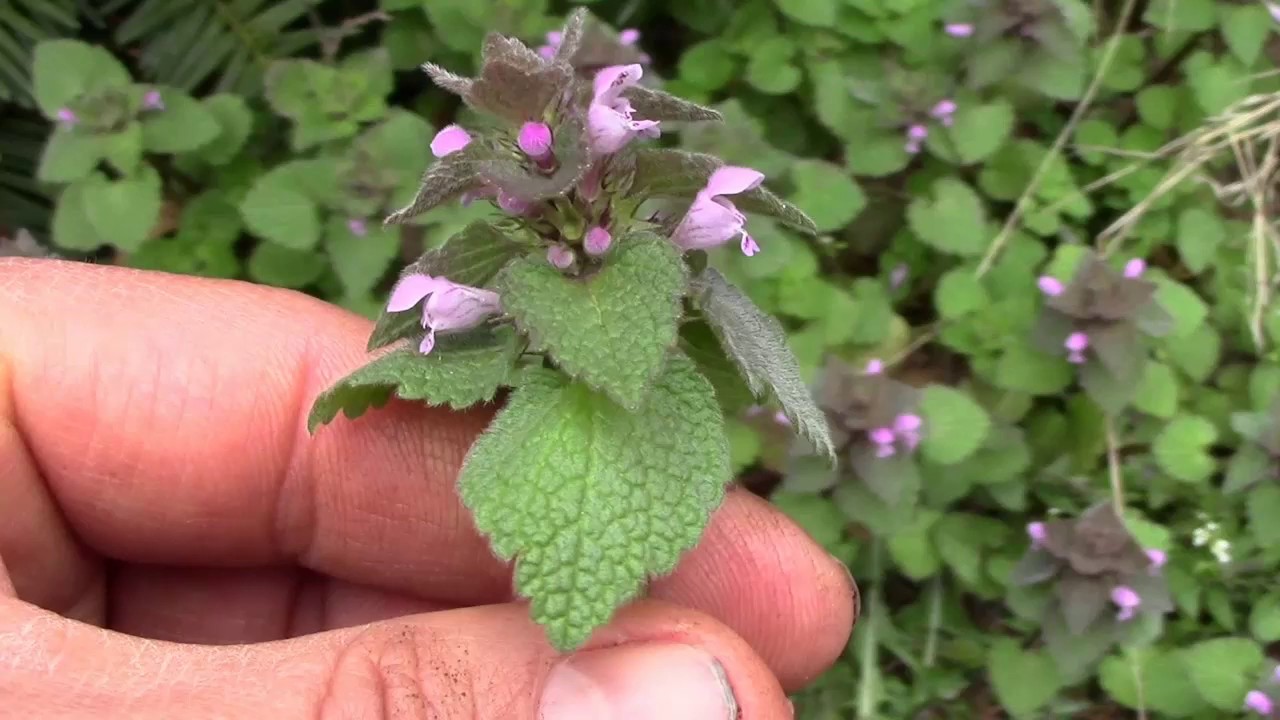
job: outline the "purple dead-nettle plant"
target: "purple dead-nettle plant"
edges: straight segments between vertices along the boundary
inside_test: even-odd
[[[1144,278],[1146,267],[1141,259],[1132,259],[1120,270],[1114,269],[1100,257],[1090,254],[1085,257],[1069,284],[1051,276],[1041,276],[1036,284],[1046,300],[1033,335],[1042,352],[1059,356],[1079,368],[1081,383],[1090,396],[1109,413],[1116,413],[1130,401],[1148,360],[1147,337],[1164,335],[1170,329],[1171,317],[1155,299],[1156,284]]]
[[[810,397],[781,325],[756,307],[711,264],[717,252],[767,253],[747,231],[747,213],[763,213],[811,234],[816,230],[805,215],[763,187],[763,174],[705,155],[661,148],[653,141],[677,123],[719,120],[718,113],[642,84],[643,66],[633,61],[582,72],[588,16],[578,11],[560,33],[553,50],[540,53],[496,33],[486,39],[478,77],[464,78],[432,64],[424,68],[438,86],[456,94],[487,123],[444,127],[430,143],[434,157],[412,202],[385,219],[388,225],[412,222],[436,208],[458,202],[487,203],[493,210],[404,269],[369,340],[370,352],[393,346],[316,399],[308,426],[313,431],[342,413],[351,419],[396,397],[461,410],[505,399],[490,428],[475,441],[460,472],[459,495],[500,559],[514,560],[514,584],[557,649],[577,648],[622,605],[642,593],[649,578],[672,571],[682,554],[697,542],[731,475],[723,413],[740,411],[739,399],[708,380],[703,369],[735,365],[745,381],[732,386],[781,411],[776,415],[824,457],[836,458],[824,415]],[[883,421],[894,431],[892,461],[910,456],[923,430],[906,405]],[[615,50],[636,38],[609,34]]]
[[[1254,689],[1246,693],[1242,709],[1251,714],[1270,720],[1280,720],[1280,666],[1272,666],[1262,676]]]
[[[1135,625],[1147,617],[1154,621],[1174,609],[1163,570],[1168,558],[1164,551],[1140,546],[1109,503],[1092,506],[1075,520],[1057,519],[1028,524],[1029,547],[1010,577],[1016,586],[1045,587],[1048,592],[1041,619],[1043,637],[1050,653],[1066,666],[1089,662],[1091,657],[1099,656],[1131,634]]]

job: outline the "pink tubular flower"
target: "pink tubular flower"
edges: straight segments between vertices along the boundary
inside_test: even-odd
[[[1052,297],[1060,295],[1065,289],[1063,283],[1056,278],[1049,276],[1042,276],[1038,279],[1037,284],[1042,293],[1048,296]]]
[[[526,122],[521,127],[518,136],[518,144],[521,150],[541,166],[552,158],[552,131],[547,124],[539,122]]]
[[[538,48],[539,55],[548,60],[553,59],[558,50],[563,38],[562,33],[558,31],[552,31],[545,34],[546,44]]]
[[[629,101],[620,95],[626,88],[635,85],[643,75],[642,65],[636,64],[622,66],[611,66],[598,71],[594,81],[594,96],[588,108],[587,131],[589,145],[596,155],[606,155],[618,152],[636,136],[657,137],[659,133],[659,122],[633,119],[633,109]]]
[[[945,99],[938,102],[930,111],[930,115],[941,122],[942,125],[949,127],[953,125],[954,121],[954,114],[958,108],[957,104],[952,99]]]
[[[347,226],[352,235],[359,237],[365,237],[369,231],[365,220],[360,218],[352,218],[347,221]]]
[[[1121,585],[1112,589],[1111,594],[1111,600],[1119,609],[1117,615],[1117,619],[1121,621],[1126,621],[1132,618],[1141,604],[1141,597],[1130,587]]]
[[[895,418],[893,430],[897,437],[903,441],[909,452],[915,450],[920,441],[920,430],[922,426],[922,419],[916,414],[901,414]]]
[[[974,25],[967,23],[949,23],[944,26],[944,30],[949,36],[957,38],[966,38],[972,36],[974,31]]]
[[[429,354],[434,347],[436,332],[470,329],[479,325],[487,319],[501,311],[499,295],[491,291],[458,284],[443,278],[436,278],[423,274],[410,274],[401,279],[393,289],[386,309],[391,312],[400,312],[409,310],[422,302],[422,326],[429,330],[419,346],[420,353]]]
[[[1085,361],[1084,351],[1089,347],[1090,343],[1088,336],[1082,332],[1073,332],[1065,339],[1064,346],[1068,352],[1068,361],[1074,364],[1083,364]]]
[[[588,255],[595,256],[603,255],[610,248],[612,241],[612,237],[608,230],[602,227],[596,226],[588,230],[584,239],[584,248]]]
[[[864,374],[869,375],[878,375],[882,373],[885,367],[882,360],[872,358],[867,364],[864,370]]]
[[[1262,716],[1270,716],[1274,709],[1274,702],[1264,693],[1257,690],[1252,690],[1246,694],[1244,708]]]
[[[908,127],[906,131],[907,141],[905,147],[906,152],[913,155],[919,153],[924,142],[928,135],[928,129],[925,125],[916,123]]]
[[[789,427],[793,424],[790,419],[783,410],[779,410],[774,413],[773,419],[774,423],[780,426]]]
[[[879,427],[868,432],[868,437],[872,443],[876,445],[876,456],[880,458],[885,458],[894,455],[896,451],[895,446],[895,442],[896,438],[892,429],[887,427]]]
[[[502,191],[498,191],[497,196],[497,204],[503,210],[513,215],[517,215],[521,216],[529,214],[533,206],[532,203]]]
[[[1031,541],[1032,547],[1041,547],[1047,538],[1047,528],[1043,522],[1032,522],[1027,525],[1026,530]]]
[[[574,253],[569,247],[558,244],[548,248],[547,255],[548,262],[553,266],[561,270],[569,268],[574,262]]]
[[[74,125],[78,122],[78,118],[74,112],[68,108],[62,108],[57,111],[56,116],[57,120],[62,123],[69,126]]]
[[[432,154],[437,158],[442,158],[465,148],[472,140],[472,136],[465,129],[458,125],[452,124],[440,130],[434,137],[430,145]]]
[[[1150,569],[1152,574],[1157,574],[1162,567],[1167,563],[1167,554],[1163,551],[1156,549],[1147,549],[1145,552],[1150,562]]]
[[[1140,258],[1133,258],[1126,263],[1123,271],[1124,277],[1131,279],[1135,279],[1141,276],[1145,270],[1146,264],[1144,260]]]
[[[628,28],[621,31],[618,38],[620,44],[626,46],[633,46],[640,40],[641,34],[638,29]]]
[[[144,94],[143,103],[144,108],[157,111],[164,110],[165,106],[161,93],[157,90],[151,90]]]
[[[745,230],[746,217],[725,196],[744,193],[760,186],[764,178],[763,174],[750,168],[731,166],[726,166],[718,169],[711,175],[705,187],[698,193],[688,211],[673,232],[671,239],[679,247],[685,250],[705,249],[718,246],[739,237],[742,252],[749,257],[759,252],[759,246]]]

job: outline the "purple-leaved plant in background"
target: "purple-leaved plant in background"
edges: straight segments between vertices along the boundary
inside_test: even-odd
[[[817,234],[810,218],[763,187],[764,174],[705,155],[655,146],[663,124],[719,120],[719,113],[643,84],[640,62],[595,63],[632,53],[639,34],[603,32],[580,10],[540,52],[496,33],[486,37],[478,77],[464,78],[432,64],[423,67],[439,87],[459,95],[486,123],[446,125],[431,140],[432,162],[411,202],[385,219],[388,225],[403,224],[445,204],[486,202],[493,210],[403,270],[369,341],[369,350],[404,343],[352,373],[316,400],[308,425],[312,430],[342,413],[352,418],[394,396],[462,409],[509,394],[491,427],[473,445],[458,479],[459,495],[500,559],[515,562],[516,591],[531,599],[530,612],[558,649],[578,648],[621,604],[638,595],[649,577],[669,572],[697,539],[732,476],[722,403],[685,346],[694,328],[705,328],[712,346],[698,349],[739,370],[755,401],[771,403],[774,425],[793,430],[830,463],[836,456],[824,414],[814,403],[779,322],[765,314],[711,265],[719,249],[730,247],[750,257],[762,250],[747,228],[747,212],[763,213],[810,234]],[[906,405],[887,417],[895,455],[908,456],[922,440],[923,421]],[[619,524],[613,512],[624,505],[630,522]],[[586,558],[634,558],[623,562],[582,561]]]

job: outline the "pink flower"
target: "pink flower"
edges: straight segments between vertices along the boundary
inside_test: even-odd
[[[629,101],[621,95],[623,90],[636,84],[644,73],[640,64],[612,66],[599,70],[594,81],[594,96],[588,108],[587,127],[588,142],[596,155],[606,155],[618,152],[636,136],[657,137],[659,133],[657,121],[633,119],[633,109]]]
[[[879,359],[871,359],[867,364],[864,370],[864,374],[869,375],[878,375],[882,373],[884,369],[884,363]]]
[[[358,237],[364,237],[368,234],[368,229],[366,221],[360,218],[353,218],[348,220],[347,227],[352,234]]]
[[[1280,3],[1271,2],[1267,2],[1266,5],[1269,13],[1276,22],[1280,23]]]
[[[638,29],[628,28],[621,31],[618,38],[620,44],[626,46],[631,46],[636,44],[641,38],[641,34]]]
[[[521,127],[518,136],[518,144],[521,150],[541,166],[552,159],[552,133],[550,128],[547,124],[539,122],[526,122]]]
[[[1123,271],[1124,277],[1131,279],[1135,279],[1141,276],[1145,270],[1146,266],[1145,261],[1140,258],[1133,258],[1126,263]]]
[[[611,245],[612,241],[612,237],[608,230],[602,227],[596,226],[588,230],[585,236],[584,243],[584,248],[587,253],[592,256],[599,256],[607,252]]]
[[[463,149],[472,141],[472,137],[465,129],[458,125],[452,124],[440,130],[434,137],[430,145],[432,154],[437,158],[442,158]]]
[[[953,116],[957,109],[957,105],[952,99],[945,99],[938,102],[930,111],[930,115],[941,122],[945,126],[949,127],[953,125],[954,120]]]
[[[872,443],[877,446],[876,452],[876,456],[880,458],[885,458],[894,455],[896,451],[895,446],[896,439],[893,430],[887,427],[880,427],[869,431],[868,436]]]
[[[165,105],[161,93],[157,90],[151,90],[144,95],[143,102],[144,108],[151,110],[165,110]]]
[[[920,441],[920,430],[922,426],[922,419],[916,414],[901,414],[895,418],[893,429],[895,433],[905,444],[909,452],[914,451]]]
[[[56,116],[57,120],[64,124],[69,126],[74,125],[78,122],[78,118],[74,112],[68,108],[62,108],[57,111]]]
[[[1074,364],[1083,364],[1085,361],[1084,352],[1089,346],[1090,342],[1087,334],[1080,332],[1073,332],[1065,339],[1064,346],[1068,351],[1068,361]]]
[[[1042,293],[1051,297],[1060,295],[1065,289],[1063,283],[1056,278],[1047,275],[1039,277],[1037,284]]]
[[[558,48],[556,46],[544,45],[537,49],[538,54],[543,58],[547,60],[552,60],[555,56]]]
[[[957,38],[966,38],[972,36],[974,29],[974,25],[967,23],[949,23],[944,26],[944,30],[949,36]]]
[[[1246,694],[1244,706],[1246,710],[1250,710],[1259,715],[1268,716],[1274,711],[1274,702],[1264,693],[1257,690],[1252,690]]]
[[[513,215],[523,216],[529,214],[533,207],[532,203],[502,191],[497,191],[497,204],[503,210]]]
[[[764,174],[749,168],[725,165],[712,174],[704,188],[699,191],[687,213],[674,230],[671,240],[679,247],[685,250],[705,249],[718,246],[736,238],[740,239],[740,246],[743,253],[749,257],[759,252],[759,246],[745,230],[746,218],[725,196],[744,193],[760,186],[764,178]]]
[[[391,312],[400,312],[409,310],[422,302],[422,326],[429,330],[419,346],[420,353],[429,354],[433,349],[437,332],[469,329],[478,326],[488,318],[501,312],[500,299],[495,292],[454,283],[444,278],[436,278],[423,274],[410,274],[401,279],[393,289],[386,309]]]
[[[1047,538],[1047,528],[1043,522],[1032,522],[1027,525],[1026,530],[1029,537],[1031,539],[1032,547],[1041,547]]]
[[[1156,574],[1167,562],[1167,554],[1163,551],[1156,549],[1147,549],[1145,552],[1150,562],[1150,567],[1152,574]]]
[[[925,125],[916,123],[908,127],[906,132],[907,140],[905,147],[906,153],[914,155],[920,152],[922,145],[928,134],[928,129]]]
[[[561,270],[569,268],[574,263],[574,252],[568,247],[560,244],[556,244],[548,248],[547,255],[548,262],[553,266]]]
[[[1121,585],[1112,589],[1111,594],[1111,600],[1119,609],[1117,616],[1117,620],[1124,621],[1128,620],[1133,617],[1141,603],[1141,599],[1137,593],[1130,587]]]
[[[900,263],[891,270],[889,278],[890,285],[890,289],[896,290],[900,287],[909,279],[910,269],[905,263]]]
[[[789,427],[793,424],[790,419],[782,409],[775,412],[773,419],[776,425],[785,427]]]

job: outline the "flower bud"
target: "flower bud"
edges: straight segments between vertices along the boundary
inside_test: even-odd
[[[957,38],[966,38],[972,36],[974,32],[974,25],[967,23],[949,23],[944,26],[944,30],[949,36]]]
[[[612,235],[603,227],[596,226],[588,230],[584,239],[584,248],[589,255],[598,257],[608,251],[612,242]]]
[[[547,259],[550,264],[555,267],[562,270],[567,269],[572,266],[575,258],[572,249],[562,244],[556,244],[548,248],[547,253]]]
[[[453,124],[441,129],[434,137],[430,145],[432,154],[437,158],[442,158],[465,148],[472,140],[470,133],[460,126]]]
[[[1042,276],[1038,279],[1037,284],[1042,293],[1048,296],[1052,297],[1060,295],[1065,289],[1063,283],[1056,278],[1049,276]]]
[[[151,90],[144,95],[143,102],[144,108],[157,111],[166,109],[161,94],[158,90]]]
[[[521,127],[518,136],[518,145],[523,152],[539,163],[551,159],[552,155],[552,133],[550,128],[547,124],[539,122],[526,122]]]
[[[1135,279],[1141,276],[1145,270],[1146,264],[1144,260],[1140,258],[1133,258],[1126,263],[1123,273],[1125,278]]]

